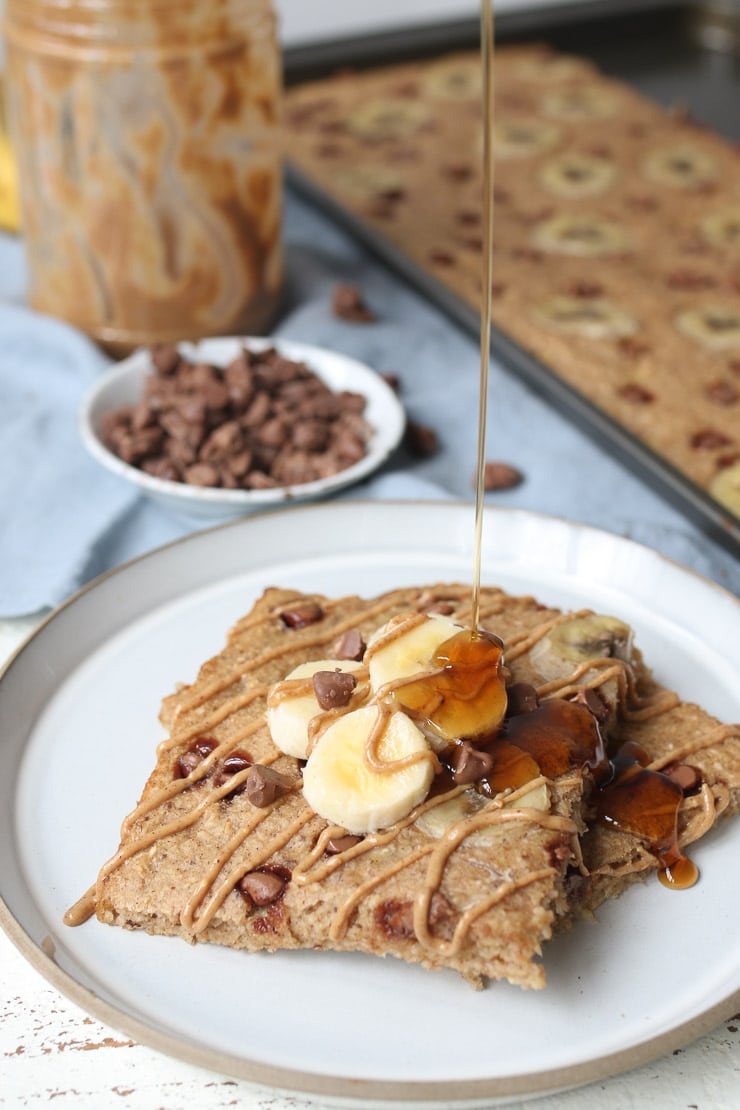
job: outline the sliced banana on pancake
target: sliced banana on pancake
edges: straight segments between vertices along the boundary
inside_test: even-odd
[[[384,97],[370,100],[353,110],[348,116],[346,121],[348,129],[357,137],[371,141],[403,138],[417,131],[430,121],[430,111],[421,101],[398,97]]]
[[[619,254],[633,248],[633,241],[625,230],[615,222],[601,217],[587,214],[571,214],[552,217],[536,225],[531,234],[531,240],[534,246],[550,253],[557,253],[583,257],[597,257]]]
[[[566,676],[581,664],[593,659],[616,658],[629,663],[632,657],[632,629],[616,617],[593,613],[563,621],[555,625],[530,651],[530,661],[535,670],[547,681]]]
[[[535,321],[549,330],[596,339],[620,338],[632,335],[640,328],[637,319],[618,305],[604,298],[585,298],[562,295],[555,295],[533,307],[532,314]]]
[[[710,351],[717,352],[740,348],[740,308],[734,304],[722,304],[717,303],[701,305],[683,310],[674,319],[675,326],[679,332],[695,341]]]
[[[656,149],[647,156],[643,164],[643,172],[646,178],[656,183],[672,188],[689,190],[715,180],[717,176],[717,167],[714,159],[700,148],[686,144],[677,144],[672,146]]]
[[[539,176],[540,183],[548,191],[557,196],[568,198],[577,198],[597,195],[607,190],[615,178],[615,169],[613,163],[604,158],[575,152],[566,152],[550,160],[543,166]]]
[[[594,85],[577,85],[548,92],[542,100],[542,112],[550,118],[572,122],[607,119],[614,115],[618,106],[617,97],[610,91]]]
[[[716,474],[710,485],[710,492],[712,496],[731,512],[740,518],[740,460],[729,466],[725,467]]]
[[[581,77],[593,75],[593,71],[590,65],[578,58],[566,55],[542,53],[541,55],[526,57],[516,62],[512,68],[512,72],[518,80],[540,84],[552,83],[571,80]]]
[[[718,211],[710,213],[700,221],[699,226],[701,232],[705,238],[712,246],[729,249],[740,250],[740,205],[735,205]]]
[[[498,120],[493,126],[493,143],[495,156],[504,159],[513,159],[533,157],[551,149],[560,141],[561,131],[553,125],[536,119]]]
[[[417,828],[431,838],[439,839],[451,828],[470,817],[479,815],[489,808],[492,814],[499,811],[500,806],[492,807],[491,800],[471,787],[456,796],[427,809],[417,818],[415,823]],[[520,793],[511,803],[505,803],[504,807],[536,809],[545,812],[550,811],[550,798],[547,783],[540,782],[530,790]],[[483,843],[494,840],[498,834],[494,825],[478,829],[466,839],[471,843]]]
[[[481,91],[481,68],[478,59],[457,58],[436,63],[429,67],[424,78],[424,89],[432,98],[455,100],[479,99]]]
[[[338,167],[334,173],[334,182],[340,189],[345,190],[358,198],[364,198],[389,195],[403,189],[405,185],[402,175],[392,168],[374,163],[355,162]]]

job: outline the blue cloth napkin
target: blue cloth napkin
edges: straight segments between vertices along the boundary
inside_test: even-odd
[[[154,505],[88,458],[77,436],[76,412],[84,392],[107,362],[92,344],[69,327],[21,308],[23,266],[17,243],[0,238],[0,358],[0,520],[0,617],[17,616],[59,603],[89,579],[145,551],[192,531],[193,525]],[[341,497],[421,500],[445,497],[472,499],[475,463],[479,357],[477,343],[317,211],[289,194],[285,229],[287,285],[284,312],[275,335],[334,348],[402,379],[401,396],[410,418],[435,428],[440,450],[430,458],[417,460],[401,449],[375,477],[342,493]],[[514,375],[494,365],[489,400],[489,455],[519,467],[526,479],[520,487],[490,496],[497,503],[561,516],[636,538],[740,593],[740,565]],[[332,289],[337,281],[357,282],[378,318],[375,324],[358,324],[336,319],[331,312]]]

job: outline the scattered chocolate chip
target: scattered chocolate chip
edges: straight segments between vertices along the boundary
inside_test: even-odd
[[[656,399],[653,393],[638,383],[630,382],[619,387],[617,391],[618,395],[628,402],[638,404],[647,404],[652,402]]]
[[[617,346],[621,352],[631,358],[638,358],[650,352],[650,346],[644,342],[633,337],[622,337],[617,341]]]
[[[191,749],[199,753],[205,757],[217,748],[219,744],[219,741],[212,737],[204,736],[206,737],[198,737],[191,746]]]
[[[474,174],[474,169],[470,164],[464,163],[455,163],[445,166],[442,170],[443,174],[451,180],[457,182],[462,182],[470,180]]]
[[[265,808],[271,805],[276,799],[289,791],[291,787],[291,779],[269,767],[254,763],[246,780],[246,793],[250,802],[258,808]]]
[[[535,711],[539,705],[538,697],[535,687],[526,683],[516,683],[507,688],[507,717],[518,716]]]
[[[577,297],[591,298],[603,295],[604,291],[604,287],[598,283],[581,279],[574,282],[570,285],[567,291],[571,295]]]
[[[392,372],[389,372],[381,374],[382,378],[391,389],[396,393],[400,392],[401,383],[398,375]]]
[[[239,891],[245,899],[259,907],[275,902],[284,893],[287,883],[285,879],[276,873],[268,871],[255,870],[244,875],[237,885]]]
[[[404,441],[409,450],[419,458],[427,458],[432,456],[438,451],[438,438],[436,432],[430,427],[411,421],[407,423]]]
[[[433,927],[437,925],[449,923],[455,917],[455,912],[454,908],[444,894],[437,890],[432,894],[429,905],[428,920],[429,925]]]
[[[318,671],[312,677],[312,683],[317,702],[323,711],[347,706],[357,685],[357,679],[353,674],[337,670]]]
[[[166,376],[173,374],[180,364],[181,357],[176,346],[168,344],[160,344],[152,347],[150,353],[152,363],[159,374]]]
[[[440,599],[427,606],[424,611],[428,614],[435,614],[447,616],[452,615],[454,612],[456,607],[455,603]]]
[[[219,744],[218,740],[211,737],[198,737],[186,752],[179,757],[175,765],[175,778],[187,778]]]
[[[377,924],[389,938],[409,938],[414,936],[413,919],[413,906],[411,902],[401,902],[394,900],[388,900],[376,907],[375,916]]]
[[[699,291],[714,288],[716,284],[715,280],[711,275],[698,273],[690,270],[678,270],[670,272],[666,277],[666,283],[669,288],[684,291]]]
[[[434,248],[429,253],[429,260],[434,264],[445,267],[451,267],[455,265],[456,261],[454,257],[450,252],[440,248]]]
[[[513,466],[502,461],[486,461],[484,468],[484,489],[488,492],[513,488],[521,484],[524,478],[522,472]],[[476,478],[474,475],[473,483],[475,487]]]
[[[300,602],[281,612],[280,618],[287,627],[296,630],[301,629],[323,619],[324,613],[320,605],[313,601]]]
[[[577,694],[568,699],[577,704],[581,704],[585,706],[599,723],[605,722],[609,717],[611,710],[609,705],[599,691],[593,688],[585,687],[579,690]]]
[[[703,450],[712,450],[729,445],[732,441],[728,436],[716,429],[706,428],[694,434],[691,438],[690,443],[693,448]]]
[[[359,630],[355,628],[346,630],[336,643],[334,649],[334,654],[337,659],[344,660],[361,661],[364,655],[366,648],[366,644]]]
[[[357,844],[361,842],[362,837],[354,835],[348,834],[343,836],[333,837],[328,840],[325,851],[330,855],[337,855],[349,850]]]
[[[679,763],[675,763],[668,766],[664,767],[662,773],[683,790],[685,796],[697,792],[702,782],[702,776],[698,769],[690,765]]]
[[[734,404],[740,396],[738,391],[730,382],[720,379],[707,385],[705,389],[705,394],[711,401],[724,406],[728,406]]]
[[[334,289],[332,304],[332,310],[335,316],[341,319],[358,323],[367,323],[374,322],[377,318],[375,314],[367,305],[358,287],[348,284],[338,284]]]
[[[487,752],[476,749],[468,740],[457,744],[452,757],[453,781],[459,785],[473,783],[486,776],[492,769],[494,762],[493,757]]]
[[[253,762],[249,754],[241,750],[237,749],[229,754],[224,760],[222,764],[222,770],[227,775],[233,775],[242,771],[251,766]]]

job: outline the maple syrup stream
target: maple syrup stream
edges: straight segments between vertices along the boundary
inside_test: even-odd
[[[494,97],[493,68],[494,34],[492,0],[481,0],[481,31],[483,150],[482,217],[483,225],[483,239],[481,295],[480,374],[474,537],[474,550],[472,596],[472,629],[474,639],[478,634],[480,615],[480,587],[481,553],[484,494],[485,450],[488,382],[490,357],[493,227],[493,119]]]

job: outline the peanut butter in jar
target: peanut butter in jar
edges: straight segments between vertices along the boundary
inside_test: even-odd
[[[65,319],[110,348],[123,351],[139,345],[219,334],[256,334],[269,328],[277,307],[281,282],[280,208],[281,204],[280,127],[281,69],[275,18],[269,0],[7,0],[6,24],[9,113],[19,166],[23,224],[29,263],[31,304],[40,311]]]

